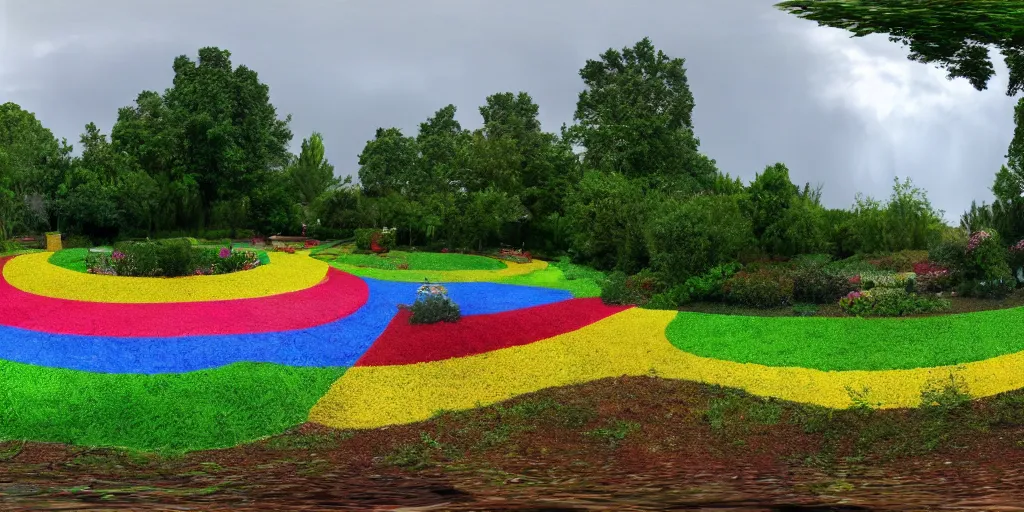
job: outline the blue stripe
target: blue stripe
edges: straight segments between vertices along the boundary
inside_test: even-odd
[[[0,359],[43,366],[106,373],[180,373],[222,366],[237,362],[263,362],[297,366],[351,366],[381,334],[397,311],[397,305],[414,302],[419,284],[365,279],[369,287],[369,300],[362,308],[348,317],[308,329],[240,335],[215,335],[155,338],[132,338],[51,334],[10,327],[0,326]],[[463,315],[491,314],[572,299],[570,292],[543,288],[489,283],[445,283],[451,298],[459,305]]]

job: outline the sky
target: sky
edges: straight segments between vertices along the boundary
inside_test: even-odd
[[[953,224],[973,200],[990,200],[990,186],[1012,136],[1014,99],[1005,96],[1006,68],[995,58],[997,74],[987,91],[977,92],[964,80],[948,81],[941,70],[907,60],[905,49],[881,36],[858,37],[777,11],[772,0],[640,0],[633,2],[598,0],[523,0],[502,2],[473,0],[243,0],[0,0],[0,103],[11,101],[34,113],[57,136],[75,144],[90,120],[108,134],[119,107],[130,105],[142,90],[162,91],[171,85],[173,59],[182,53],[196,60],[199,47],[215,46],[232,51],[232,62],[257,70],[281,116],[292,113],[293,151],[315,130],[323,134],[327,156],[340,175],[357,173],[359,153],[378,127],[397,127],[414,136],[419,123],[447,104],[455,104],[464,129],[482,125],[478,109],[488,95],[506,91],[530,93],[539,107],[543,129],[554,132],[571,120],[582,84],[578,69],[608,49],[629,46],[646,36],[669,56],[683,58],[696,104],[693,121],[703,152],[717,161],[720,170],[748,181],[773,162],[785,162],[795,183],[821,184],[826,206],[851,207],[857,192],[883,199],[889,195],[894,177],[910,177]]]

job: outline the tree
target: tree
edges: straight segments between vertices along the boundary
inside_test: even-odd
[[[455,118],[456,106],[449,104],[436,112],[434,116],[420,124],[416,142],[421,154],[421,163],[423,167],[423,178],[427,181],[425,188],[431,191],[441,191],[454,190],[464,186],[463,166],[469,141],[469,133],[461,128],[460,124]]]
[[[408,194],[419,192],[416,187],[423,187],[426,181],[422,175],[416,139],[404,136],[399,128],[378,128],[374,139],[368,142],[359,156],[359,180],[365,192],[370,196],[383,196],[393,192]]]
[[[644,235],[645,228],[650,212],[650,204],[657,200],[651,196],[645,196],[644,187],[639,181],[629,179],[618,173],[603,173],[596,171],[587,171],[578,185],[568,194],[566,208],[566,219],[569,225],[570,250],[578,259],[604,270],[616,269],[629,273],[634,273],[647,266],[649,260]]]
[[[71,148],[64,140],[58,141],[49,129],[45,128],[35,115],[22,109],[19,105],[8,102],[0,106],[0,241],[6,240],[17,230],[26,227],[27,216],[31,213],[27,207],[26,200],[30,194],[47,194],[54,188],[60,174],[68,165]]]
[[[740,253],[754,242],[750,222],[740,209],[737,196],[721,195],[700,195],[684,201],[670,199],[661,204],[645,229],[647,247],[650,254],[652,268],[657,271],[670,283],[681,283],[691,276],[701,274],[713,266],[736,260]]]
[[[339,180],[334,175],[334,167],[325,159],[325,150],[321,133],[314,132],[309,138],[303,140],[299,157],[293,164],[288,167],[288,176],[298,196],[300,202],[307,205],[311,204],[327,191],[338,184]]]
[[[248,196],[265,183],[273,170],[283,168],[288,161],[288,147],[292,134],[288,126],[291,118],[278,119],[275,107],[269,102],[269,87],[259,81],[257,73],[243,65],[233,68],[230,59],[231,52],[214,47],[199,49],[198,63],[183,55],[174,60],[174,85],[165,93],[164,100],[170,112],[170,123],[180,136],[176,142],[175,175],[190,177],[197,185],[201,210],[201,225],[208,215],[212,204],[219,200],[234,200]]]
[[[601,60],[588,60],[580,73],[587,88],[580,93],[574,118],[579,123],[571,129],[572,140],[585,148],[584,162],[588,167],[608,172],[618,172],[629,178],[645,178],[658,188],[666,186],[683,190],[694,190],[709,186],[715,177],[714,162],[698,154],[699,142],[693,133],[692,118],[694,99],[688,85],[683,58],[671,58],[655,48],[647,37],[634,46],[620,51],[610,49],[601,55]]]
[[[1024,19],[1020,14],[1024,7],[1024,0],[975,0],[968,2],[941,0],[790,0],[776,4],[780,9],[805,19],[816,21],[821,25],[848,30],[856,37],[877,33],[889,34],[889,40],[909,47],[909,60],[933,64],[946,70],[950,79],[965,78],[978,90],[984,90],[994,73],[994,68],[989,56],[988,46],[996,46],[1003,54],[1010,73],[1006,95],[1013,96],[1024,90]]]

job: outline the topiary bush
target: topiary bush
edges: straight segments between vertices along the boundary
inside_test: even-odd
[[[409,308],[411,311],[410,324],[431,324],[441,322],[457,322],[461,317],[460,307],[447,296],[447,291],[442,285],[426,283],[419,288],[417,299]]]

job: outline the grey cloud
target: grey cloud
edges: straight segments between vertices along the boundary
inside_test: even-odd
[[[964,116],[952,127],[939,117],[917,130],[903,147],[893,147],[878,127],[845,109],[823,106],[809,76],[836,63],[796,34],[821,28],[774,10],[769,0],[661,1],[628,2],[567,0],[557,2],[401,1],[93,1],[25,0],[7,3],[5,27],[8,33],[0,62],[0,101],[13,101],[36,113],[57,134],[75,142],[85,123],[94,121],[108,132],[119,107],[130,104],[142,89],[162,90],[171,84],[173,58],[212,44],[232,51],[234,64],[245,64],[259,72],[280,112],[293,114],[294,145],[314,130],[324,133],[328,156],[341,173],[355,173],[357,155],[378,126],[398,126],[409,134],[438,108],[454,102],[464,127],[480,126],[478,107],[489,93],[528,90],[540,106],[543,127],[550,131],[570,122],[582,84],[577,70],[609,47],[621,48],[647,36],[667,54],[686,58],[688,74],[697,103],[694,122],[704,150],[725,171],[749,180],[767,164],[784,161],[797,182],[823,183],[827,205],[848,206],[857,190],[882,198],[888,194],[891,174],[909,175],[928,189],[934,203],[955,218],[973,198],[988,198],[987,187],[1004,154],[1012,128],[1012,101],[994,99],[1001,87],[977,95],[978,109],[960,109]],[[853,44],[904,60],[903,50],[887,42],[857,41]],[[881,166],[883,179],[867,179],[867,166]],[[47,40],[53,53],[34,57]],[[927,81],[914,81],[914,87],[931,87]]]

